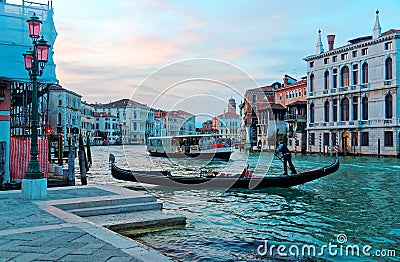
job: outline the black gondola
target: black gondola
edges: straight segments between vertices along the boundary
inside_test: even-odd
[[[218,175],[215,173],[200,174],[199,176],[172,176],[169,171],[133,171],[120,168],[115,165],[115,158],[113,154],[110,154],[111,173],[114,178],[120,180],[167,186],[185,188],[240,188],[251,189],[274,188],[286,188],[303,184],[323,177],[335,172],[339,169],[339,160],[337,155],[334,163],[324,167],[316,169],[303,171],[296,174],[281,176],[258,176],[250,175],[245,167],[244,171],[240,174],[227,176]]]

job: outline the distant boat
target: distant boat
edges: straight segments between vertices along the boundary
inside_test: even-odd
[[[229,161],[231,155],[233,151],[232,143],[230,139],[221,138],[212,134],[201,134],[199,135],[181,135],[175,136],[153,137],[149,137],[147,140],[147,152],[152,156],[158,157],[179,158],[210,160],[216,160]]]
[[[120,168],[115,165],[115,158],[113,154],[110,154],[111,173],[114,178],[121,180],[174,187],[195,188],[221,188],[225,189],[230,188],[258,189],[267,188],[287,188],[303,184],[323,177],[336,172],[339,168],[339,160],[338,155],[332,164],[321,168],[303,171],[296,174],[281,176],[257,176],[253,175],[245,168],[241,174],[232,175],[215,172],[200,173],[199,176],[174,176],[168,171],[133,171]]]

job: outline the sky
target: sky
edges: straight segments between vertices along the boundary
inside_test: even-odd
[[[375,20],[375,11],[379,9],[382,32],[393,28],[400,29],[398,14],[400,10],[400,1],[396,0],[319,0],[275,0],[205,0],[201,1],[187,0],[115,0],[111,1],[77,0],[53,0],[54,20],[58,34],[54,48],[57,77],[61,85],[82,95],[84,101],[106,103],[124,98],[128,98],[158,108],[169,110],[182,109],[198,115],[211,116],[220,114],[227,109],[227,102],[230,97],[235,98],[238,104],[242,101],[244,92],[249,89],[282,81],[284,73],[298,79],[306,75],[306,64],[303,58],[315,54],[318,34],[321,29],[323,45],[327,51],[326,35],[336,34],[335,47],[346,45],[348,40],[362,36],[371,35]],[[8,3],[22,3],[18,0],[7,0]]]

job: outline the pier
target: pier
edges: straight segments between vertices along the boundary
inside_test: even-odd
[[[162,210],[162,203],[157,202],[154,196],[142,192],[138,192],[115,186],[95,185],[97,186],[49,188],[47,199],[39,201],[27,201],[21,199],[21,191],[17,190],[0,192],[0,261],[32,261],[36,260],[71,261],[170,261],[170,259],[152,249],[113,231],[136,232],[146,232],[154,228],[155,230],[185,225],[186,220],[183,216],[166,214]]]

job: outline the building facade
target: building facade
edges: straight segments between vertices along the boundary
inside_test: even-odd
[[[154,109],[149,107],[148,106],[129,99],[122,99],[117,101],[111,102],[107,104],[94,104],[96,112],[104,112],[118,117],[121,128],[121,142],[124,144],[145,144],[147,137],[154,136],[155,130]]]
[[[285,74],[283,81],[283,85],[275,91],[275,98],[276,104],[282,105],[286,110],[285,118],[286,126],[286,144],[291,151],[296,152],[305,152],[306,150],[307,135],[306,131],[307,113],[307,78],[305,77],[299,81]]]
[[[49,113],[48,111],[49,119],[49,125],[52,129],[54,134],[63,136],[64,140],[64,145],[67,145],[69,138],[80,134],[82,124],[81,101],[82,96],[70,90],[65,89],[59,85],[53,85],[49,87],[49,94],[48,103]]]
[[[39,128],[38,133],[41,138],[44,134],[45,127],[48,123],[47,106],[47,86],[57,82],[56,76],[55,65],[53,59],[53,49],[57,34],[54,24],[53,17],[53,9],[50,3],[42,4],[33,2],[23,1],[21,5],[7,3],[3,0],[0,4],[0,59],[1,63],[0,70],[0,184],[10,181],[10,163],[14,159],[10,159],[11,143],[13,138],[22,138],[29,137],[31,132],[30,130],[31,118],[30,114],[32,105],[31,96],[32,85],[29,74],[25,69],[23,55],[32,45],[32,39],[29,37],[28,28],[26,21],[35,13],[42,22],[41,33],[50,46],[48,61],[44,68],[43,73],[38,79],[37,85],[38,91],[39,122],[38,124]],[[22,168],[19,164],[18,168]]]
[[[275,91],[282,86],[280,83],[276,82],[269,86],[265,86],[247,90],[245,93],[244,102],[240,105],[242,121],[241,124],[241,147],[250,150],[256,149],[261,150],[274,148],[275,144],[276,138],[286,133],[286,127],[284,119],[285,110],[283,106],[275,103]]]
[[[105,142],[105,144],[120,144],[121,134],[119,118],[116,116],[109,114],[105,112],[94,112],[93,117],[94,115],[95,123],[95,137],[97,138],[101,137],[103,139],[99,141]],[[98,142],[94,141],[93,141],[95,145]]]
[[[316,54],[308,56],[304,59],[307,63],[308,89],[307,105],[308,109],[308,124],[307,128],[308,138],[308,151],[313,152],[332,153],[336,144],[341,153],[348,154],[354,154],[399,156],[400,150],[400,109],[399,105],[400,99],[399,89],[400,63],[399,45],[400,41],[400,30],[391,30],[381,33],[381,28],[379,20],[379,12],[377,12],[372,36],[356,38],[349,41],[348,45],[336,48],[334,46],[334,35],[328,35],[328,51],[324,52],[320,32],[318,38]]]
[[[82,100],[81,105],[81,132],[84,142],[86,143],[87,138],[91,142],[92,142],[94,137],[95,137],[95,119],[94,114],[95,110],[94,106]]]
[[[214,129],[218,131],[218,134],[225,138],[230,137],[234,143],[238,143],[241,139],[241,117],[236,112],[236,103],[234,98],[230,98],[228,102],[227,111],[222,114],[217,116],[213,118],[211,124]]]

